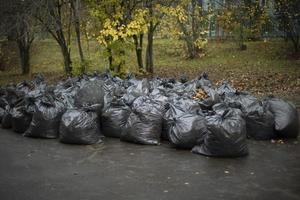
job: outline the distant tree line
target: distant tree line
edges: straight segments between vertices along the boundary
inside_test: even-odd
[[[75,36],[80,63],[79,73],[85,72],[88,61],[84,53],[82,43],[83,37],[87,40],[94,39],[105,49],[104,53],[110,70],[120,75],[126,70],[125,56],[128,51],[134,48],[138,70],[148,73],[154,73],[154,37],[157,31],[163,32],[173,38],[184,41],[187,58],[196,58],[204,52],[208,41],[208,30],[212,19],[216,19],[221,28],[228,34],[234,36],[242,50],[245,39],[249,37],[260,37],[262,33],[262,28],[268,21],[268,10],[270,2],[266,0],[262,1],[254,0],[236,0],[218,1],[210,0],[206,1],[200,0],[9,0],[11,1],[1,0],[0,9],[0,37],[15,41],[18,47],[20,56],[22,73],[26,74],[30,72],[30,51],[32,44],[36,38],[37,34],[45,32],[52,36],[59,46],[63,57],[64,65],[64,71],[68,74],[74,73],[74,68],[71,57],[71,41]],[[273,0],[272,4],[275,9],[274,13],[279,24],[278,28],[285,33],[285,37],[293,43],[295,52],[299,52],[300,28],[300,0]],[[219,4],[218,10],[214,10],[213,4]],[[145,38],[147,42],[144,48]],[[145,57],[142,56],[145,49]]]

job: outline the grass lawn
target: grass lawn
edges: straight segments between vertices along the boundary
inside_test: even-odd
[[[210,41],[204,56],[193,60],[185,59],[182,42],[174,40],[160,39],[155,39],[154,52],[155,75],[166,77],[179,77],[184,74],[191,78],[198,76],[201,72],[206,71],[214,82],[220,84],[223,80],[227,80],[232,83],[235,87],[252,92],[257,95],[265,95],[272,94],[282,96],[300,96],[300,59],[292,58],[288,56],[287,44],[278,39],[265,42],[261,41],[251,42],[247,43],[247,50],[243,51],[238,51],[234,42]],[[63,76],[63,65],[62,56],[59,48],[53,39],[37,40],[32,49],[32,56],[31,61],[32,67],[31,74],[42,73],[51,81]],[[103,56],[101,48],[94,40],[89,43],[89,51],[87,51],[87,44],[84,42],[85,55],[90,57],[91,65],[87,70],[91,71],[97,70],[101,71],[107,68],[107,62]],[[0,84],[5,84],[12,81],[14,82],[26,79],[30,79],[33,75],[25,76],[20,75],[16,52],[10,59],[9,65],[5,71],[0,72]],[[130,71],[135,71],[137,67],[136,63],[135,52],[131,50],[127,52],[126,64]],[[71,45],[72,53],[72,58],[75,65],[79,60],[75,42]],[[11,50],[10,54],[14,53]]]

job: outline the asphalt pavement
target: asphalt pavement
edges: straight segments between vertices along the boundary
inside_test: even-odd
[[[242,158],[211,158],[194,154],[188,151],[172,149],[168,143],[157,146],[146,146],[127,143],[114,139],[108,138],[101,144],[85,146],[60,144],[56,139],[39,139],[27,138],[8,130],[0,129],[0,200],[7,200],[131,200],[193,200],[234,199],[277,200],[300,199],[300,150],[299,139],[286,141],[282,144],[268,141],[249,141],[249,156]]]

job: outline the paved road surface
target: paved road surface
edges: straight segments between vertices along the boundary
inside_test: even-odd
[[[145,146],[125,143],[115,139],[106,139],[105,143],[100,145],[82,146],[61,144],[56,140],[48,140],[25,138],[11,131],[0,129],[0,200],[7,200],[111,200],[155,200],[166,199],[177,200],[244,199],[266,200],[268,199],[277,200],[300,199],[300,146],[299,141],[295,140],[282,144],[273,144],[269,142],[259,142],[249,141],[250,155],[244,158],[232,159],[210,158],[193,154],[187,151],[171,149],[167,143],[160,146]]]

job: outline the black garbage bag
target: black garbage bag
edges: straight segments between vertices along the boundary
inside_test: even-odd
[[[67,109],[70,109],[75,107],[75,104],[74,99],[76,94],[77,94],[79,87],[74,86],[70,86],[72,87],[62,89],[62,88],[54,90],[55,96],[64,104]]]
[[[175,84],[171,81],[172,82],[168,81],[170,80],[165,79],[161,80],[160,86],[161,86],[166,89],[173,89],[175,86]]]
[[[181,108],[172,104],[166,104],[165,107],[166,110],[163,116],[162,132],[161,137],[164,140],[169,140],[168,135],[169,129],[170,131],[170,126],[169,121],[173,119],[174,118],[184,115],[186,112]]]
[[[155,89],[161,86],[162,87],[161,85],[163,81],[163,80],[158,77],[156,77],[154,78],[149,81],[150,89],[151,92]]]
[[[0,86],[0,97],[4,97],[2,96],[6,95],[6,89],[5,88]]]
[[[112,105],[102,113],[101,118],[101,126],[103,134],[108,137],[114,137],[119,138],[121,137],[121,133],[125,126],[127,122],[129,116],[131,112],[130,108],[128,106],[124,105],[116,104],[118,105]]]
[[[184,75],[181,75],[179,79],[179,80],[181,83],[185,83],[188,82],[188,76]]]
[[[11,114],[12,118],[11,121],[13,131],[17,133],[24,133],[28,128],[31,122],[32,118],[33,112],[35,109],[35,105],[25,101],[26,100],[21,100],[12,110]]]
[[[158,101],[162,103],[163,104],[167,103],[168,102],[168,98],[165,93],[165,92],[161,86],[158,87],[153,89],[149,96],[156,101]]]
[[[40,73],[36,75],[35,76],[32,82],[33,82],[34,85],[41,85],[45,83],[45,79],[43,75]]]
[[[17,83],[16,90],[23,93],[24,94],[26,94],[30,92],[34,87],[31,83],[30,85],[30,82],[24,81],[22,82],[18,84]]]
[[[221,115],[229,109],[230,109],[230,108],[227,103],[223,102],[216,104],[213,106],[212,107],[212,111],[213,111],[212,115],[216,114]]]
[[[201,112],[201,108],[199,102],[196,101],[188,98],[184,98],[180,97],[179,98],[171,99],[169,97],[169,102],[176,107],[184,112],[191,113],[199,113],[200,110]]]
[[[208,156],[233,157],[244,156],[248,154],[248,150],[246,138],[246,124],[239,109],[228,109],[221,115],[217,114],[215,115],[206,117],[207,127],[207,133],[204,137],[202,143],[195,146],[192,150],[192,152]]]
[[[211,109],[213,105],[217,104],[217,103],[221,102],[220,96],[219,95],[216,90],[210,87],[206,86],[202,86],[203,91],[204,90],[208,97],[200,100],[199,103],[201,107],[201,108],[206,109]]]
[[[122,98],[122,100],[126,105],[131,106],[134,101],[137,97],[138,96],[135,96],[129,93],[125,93],[122,97],[121,100]]]
[[[48,94],[46,94],[40,99],[35,102],[35,110],[33,114],[32,120],[29,127],[25,133],[24,132],[24,136],[32,137],[47,138],[57,138],[58,136],[59,130],[59,126],[62,114],[65,112],[65,108],[64,104],[57,99],[52,95]]]
[[[226,95],[234,94],[238,91],[230,85],[227,81],[224,81],[221,86],[217,89],[217,93],[222,97],[225,98]]]
[[[45,94],[43,93],[47,90],[47,86],[48,87],[44,77],[42,74],[37,74],[33,80],[32,83],[34,86],[33,92],[34,90],[36,94],[37,93],[40,93]]]
[[[99,105],[100,108],[98,109],[102,109],[104,102],[104,96],[105,94],[103,88],[103,81],[98,80],[92,81],[88,82],[81,87],[78,92],[75,96],[75,106],[80,107],[88,107],[96,104]]]
[[[129,73],[123,81],[123,86],[126,88],[128,88],[133,85],[137,85],[140,81],[135,78],[134,74],[130,73]]]
[[[238,92],[234,93],[230,93],[225,96],[224,102],[228,104],[229,106],[233,108],[237,108],[240,109],[245,115],[248,111],[247,110],[249,106],[253,103],[258,101],[259,100],[255,97],[245,92]]]
[[[70,77],[65,80],[58,82],[56,86],[56,90],[61,90],[76,86],[78,84],[76,83],[80,81],[80,79],[77,75],[76,77],[72,77],[72,78]]]
[[[14,106],[18,101],[21,96],[21,98],[23,97],[21,93],[18,93],[15,87],[14,86],[10,86],[6,88],[6,94],[7,95],[3,96],[9,105],[10,107],[14,107]]]
[[[97,77],[98,75],[101,80],[103,80],[112,79],[113,77],[110,70],[105,70],[104,72],[99,74],[99,72],[95,72],[97,73]]]
[[[5,109],[6,106],[9,106],[9,102],[7,100],[3,95],[1,98],[0,96],[0,107],[4,109]]]
[[[12,119],[11,110],[9,106],[7,106],[2,117],[1,125],[3,129],[10,129],[12,126]]]
[[[128,87],[126,92],[122,98],[122,99],[127,105],[131,106],[131,105],[135,100],[136,98],[144,95],[148,95],[150,91],[150,85],[148,80],[146,79],[142,79],[144,80],[138,81],[135,84]]]
[[[295,105],[290,102],[282,100],[283,99],[273,98],[269,98],[265,100],[269,106],[270,111],[273,113],[275,121],[275,134],[280,137],[287,138],[296,138],[299,134],[299,118],[297,110],[295,106]]]
[[[129,93],[136,97],[139,97],[140,96],[149,94],[150,90],[150,84],[148,80],[147,79],[143,79],[140,81],[138,81],[138,83],[129,87],[127,90],[127,93]]]
[[[206,134],[207,130],[204,116],[186,113],[180,116],[168,120],[169,127],[168,136],[169,141],[176,147],[179,148],[188,149],[192,149],[194,146],[202,141],[205,134]]]
[[[205,72],[203,72],[199,77],[197,82],[197,86],[198,88],[201,87],[212,87],[212,83],[209,79],[208,74]]]
[[[104,105],[102,109],[103,111],[108,109],[112,103],[116,102],[114,101],[119,101],[120,99],[124,94],[126,90],[122,87],[116,83],[111,80],[107,80],[104,85],[103,87],[105,92],[104,99]]]
[[[174,86],[173,92],[174,92],[180,95],[180,96],[191,97],[194,93],[198,87],[198,80],[194,79],[195,80],[192,80],[183,84],[177,85]]]
[[[131,113],[130,113],[126,124],[121,134],[121,140],[141,144],[153,144],[151,145],[159,144],[162,128],[162,109],[160,103],[153,100],[146,96],[141,96],[136,99],[132,104]]]
[[[258,101],[253,103],[248,107],[246,115],[246,120],[247,136],[256,140],[268,140],[276,137],[274,130],[274,118],[273,114],[269,111],[267,104],[261,101]]]
[[[4,110],[1,106],[0,108],[0,124],[2,120],[2,119],[5,114],[5,108]]]
[[[37,88],[38,89],[35,89],[26,94],[26,98],[28,98],[37,99],[41,97],[46,93],[46,89],[45,88],[41,89]]]
[[[100,126],[98,122],[98,118],[97,114],[98,113],[93,110],[85,109],[70,109],[65,112],[62,117],[60,125],[59,133],[59,138],[60,142],[64,143],[75,144],[93,144],[102,142],[101,138],[103,137],[100,131]]]

